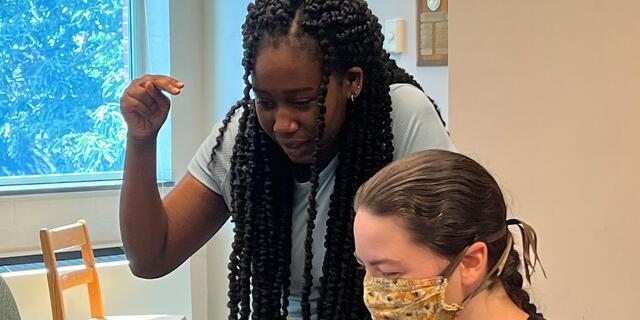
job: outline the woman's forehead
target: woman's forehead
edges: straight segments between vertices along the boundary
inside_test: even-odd
[[[309,53],[304,50],[289,46],[282,45],[277,47],[266,47],[262,49],[256,58],[255,67],[252,73],[253,86],[266,90],[284,90],[293,86],[298,87],[309,87],[316,88],[319,84],[321,77],[321,63],[315,56]]]
[[[318,56],[309,51],[297,46],[281,45],[276,47],[272,46],[268,46],[261,49],[256,56],[254,67],[254,73],[258,73],[277,68],[292,71],[296,69],[301,69],[305,70],[314,69],[318,72],[320,71],[321,61]]]

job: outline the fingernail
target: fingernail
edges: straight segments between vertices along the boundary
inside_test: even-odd
[[[181,82],[177,82],[176,85],[180,87],[183,87],[184,85],[185,84]]]

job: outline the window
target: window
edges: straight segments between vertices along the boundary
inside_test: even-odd
[[[52,188],[64,188],[64,184],[92,181],[96,184],[100,181],[118,184],[122,176],[126,136],[126,127],[119,111],[120,96],[133,75],[148,71],[134,65],[142,54],[133,50],[137,45],[131,41],[133,32],[135,41],[140,41],[145,35],[133,29],[139,21],[130,17],[141,15],[134,10],[139,1],[121,0],[83,0],[61,1],[33,0],[4,0],[0,7],[0,60],[2,64],[0,71],[0,190],[27,190],[45,184]],[[170,153],[163,152],[159,159],[160,180],[170,180]],[[159,144],[161,150],[167,150],[170,136],[165,131]],[[168,65],[168,54],[146,60]],[[146,23],[144,12],[146,4],[141,4],[142,24]],[[160,38],[168,48],[168,30],[165,39]],[[168,22],[168,4],[164,17]],[[138,45],[145,49],[149,45]]]

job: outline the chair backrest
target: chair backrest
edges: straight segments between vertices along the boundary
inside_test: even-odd
[[[0,275],[0,319],[5,320],[20,320],[20,316],[14,299],[9,287]]]
[[[95,261],[86,223],[82,220],[80,220],[76,223],[52,229],[40,229],[40,235],[41,245],[43,253],[44,262],[48,272],[47,273],[53,320],[66,320],[63,295],[64,290],[81,285],[87,285],[92,318],[100,318],[105,316],[104,311],[97,272],[95,266]],[[81,250],[84,267],[78,270],[69,271],[61,274],[58,270],[55,252],[79,247]]]

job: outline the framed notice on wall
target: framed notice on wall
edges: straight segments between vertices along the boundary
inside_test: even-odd
[[[418,66],[443,66],[448,65],[448,0],[417,0],[417,34]]]

